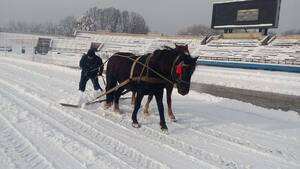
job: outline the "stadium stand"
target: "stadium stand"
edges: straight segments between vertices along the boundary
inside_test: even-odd
[[[37,44],[35,48],[35,53],[42,54],[44,55],[47,54],[51,47],[52,41],[52,39],[50,38],[38,38]]]
[[[221,47],[256,47],[260,45],[259,40],[255,39],[218,39],[216,40],[212,40],[209,44],[208,42],[208,46]]]
[[[88,50],[91,44],[85,41],[76,40],[72,39],[62,38],[54,38],[53,41],[51,50],[60,53],[82,53]]]
[[[281,37],[277,37],[271,44],[270,42],[270,46],[286,47],[300,46],[300,36],[289,36],[283,37],[285,36],[279,36]]]
[[[59,37],[51,37],[34,35],[12,34],[7,34],[1,33],[0,46],[11,46],[23,44],[33,48],[34,44],[38,44],[39,39],[48,39],[47,45],[46,45],[52,54],[52,59],[64,61],[62,57],[71,58],[75,56],[78,59],[82,53],[87,51],[93,43],[101,44],[101,48],[100,55],[103,57],[108,57],[117,52],[130,52],[138,55],[148,53],[160,48],[165,45],[172,47],[176,44],[188,44],[190,52],[193,56],[199,56],[199,59],[205,60],[218,61],[244,62],[251,63],[277,64],[282,65],[300,65],[300,36],[294,36],[290,37],[284,36],[276,36],[253,38],[246,39],[244,36],[236,39],[227,37],[214,36],[204,37],[205,36],[195,37],[169,36],[153,36],[128,34],[108,33],[99,33],[79,32],[75,38]],[[57,55],[57,53],[64,53],[64,55]],[[233,33],[229,36],[235,36]],[[263,40],[265,44],[261,44]],[[206,43],[202,44],[204,40]]]
[[[29,50],[32,54],[33,52],[33,47],[36,45],[38,37],[37,35],[26,34],[8,33],[0,32],[0,50],[7,51],[13,51],[19,53],[21,53],[21,49],[23,48],[26,49],[27,53]]]

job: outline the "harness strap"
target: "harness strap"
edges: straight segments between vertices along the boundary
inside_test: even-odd
[[[180,78],[176,80],[174,76],[174,72],[178,71],[176,70],[174,71],[176,63],[179,59],[180,55],[178,55],[176,59],[174,61],[172,65],[171,72],[171,76],[173,81],[187,84],[190,84],[190,82],[184,81]],[[188,65],[183,63],[181,66],[182,66],[181,69],[182,72],[182,67],[186,66],[190,66]]]
[[[136,59],[134,61],[131,67],[130,75],[129,78],[132,79],[133,77],[133,75],[136,64],[139,60],[140,59],[143,57],[141,56]],[[142,70],[142,72],[143,72],[143,71]]]
[[[150,70],[157,75],[163,79],[171,84],[174,84],[174,82],[173,82],[162,75],[150,67],[148,66],[147,65],[148,69]],[[133,58],[132,58],[125,56],[117,54],[113,55],[116,56],[117,56],[129,59],[130,60],[135,61]],[[139,61],[136,61],[138,64],[143,65],[141,66],[146,66],[145,64]]]
[[[165,83],[164,80],[168,82],[173,85],[174,83],[156,71],[148,66],[148,63],[150,59],[147,62],[147,64],[145,64],[139,61],[139,60],[142,56],[136,59],[131,58],[127,56],[116,54],[113,56],[117,56],[129,59],[130,60],[134,61],[134,66],[131,67],[131,69],[130,78],[124,81],[118,85],[109,90],[97,97],[93,100],[86,103],[87,105],[92,104],[97,100],[103,96],[104,96],[112,92],[117,90],[122,87],[126,85],[130,82],[132,81],[136,81],[141,80],[146,82],[153,83],[161,84]],[[146,67],[157,75],[163,79],[163,80],[155,78],[152,78],[147,76],[133,77],[133,71],[136,64],[137,63],[141,65],[145,68]],[[102,64],[104,65],[109,59]],[[179,56],[175,59],[178,60]],[[174,65],[176,61],[173,63]]]
[[[141,72],[139,76],[139,78],[134,78],[138,81],[142,80],[142,76],[144,72],[145,68],[147,68],[147,75],[145,76],[148,76],[149,68],[148,63],[149,65],[150,58],[151,58],[153,54],[151,54],[151,55],[147,57],[145,64],[146,65],[142,65],[143,67]],[[143,56],[141,56],[137,58],[132,65],[130,73],[130,79],[133,79],[133,75],[135,67],[137,63],[142,57]],[[143,79],[145,79],[144,77]]]
[[[133,76],[132,81],[137,81],[138,82],[142,81],[150,83],[160,84],[164,84],[165,83],[164,80],[156,78],[154,78],[146,76],[142,76],[140,77],[134,77]]]
[[[103,92],[100,96],[96,97],[93,101],[90,101],[85,104],[88,104],[86,105],[91,104],[91,102],[93,102],[98,99],[102,97],[102,96],[106,96],[105,95],[117,90],[121,87],[125,86],[127,84],[132,80],[130,79],[128,79],[124,81],[118,85],[117,85],[113,88],[109,90],[104,93]]]
[[[147,69],[146,74],[146,76],[149,76],[149,66],[148,66],[151,58],[153,55],[153,53],[151,53],[151,55],[147,57],[146,64]],[[144,68],[145,68],[144,66],[143,70],[144,72]]]
[[[180,56],[179,54],[174,61],[172,65],[171,72],[171,77],[173,78],[171,79],[175,81],[174,75],[174,71],[175,65],[178,60]]]
[[[117,85],[113,88],[109,90],[97,97],[93,100],[86,103],[87,105],[92,104],[96,100],[112,92],[117,90],[122,87],[126,85],[130,82],[133,81],[137,81],[139,80],[151,83],[162,84],[164,83],[164,81],[160,79],[154,78],[143,76],[141,77],[133,77],[132,79],[128,79]]]

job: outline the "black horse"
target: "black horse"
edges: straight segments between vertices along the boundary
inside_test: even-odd
[[[172,122],[176,122],[177,121],[172,109],[172,99],[171,97],[174,86],[174,84],[168,83],[167,82],[165,86],[166,92],[166,97],[168,108],[168,114],[169,118]],[[149,95],[146,103],[144,107],[144,111],[143,111],[145,115],[150,115],[149,111],[149,107],[150,103],[153,98],[153,95]],[[189,54],[188,46],[186,45],[179,45],[181,46],[176,45],[176,49]],[[135,93],[133,93],[132,98],[132,104],[134,104],[135,98]]]
[[[188,52],[183,52],[180,48],[188,46],[180,46],[176,45],[176,48],[165,47],[164,49],[155,51],[151,54],[147,54],[142,56],[136,56],[130,53],[121,53],[123,52],[116,53],[110,58],[107,65],[106,76],[107,85],[106,86],[106,91],[112,90],[114,91],[106,94],[106,108],[110,107],[114,101],[114,110],[119,112],[119,98],[124,90],[136,92],[137,96],[135,102],[134,109],[132,115],[132,126],[136,128],[140,128],[137,118],[137,113],[144,95],[154,95],[157,103],[160,119],[160,125],[162,130],[168,130],[165,120],[163,102],[162,103],[163,93],[166,83],[176,84],[179,94],[184,95],[188,94],[190,87],[190,80],[195,68],[197,58],[192,58]],[[120,87],[115,90],[114,89],[118,82]]]

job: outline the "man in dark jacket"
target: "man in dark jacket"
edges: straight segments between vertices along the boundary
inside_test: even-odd
[[[89,79],[91,79],[95,91],[99,91],[99,90],[103,91],[103,90],[100,86],[98,80],[98,75],[102,75],[103,70],[102,59],[98,56],[95,53],[96,49],[92,48],[88,50],[88,53],[83,55],[80,61],[80,68],[82,69],[81,74],[81,78],[79,84],[79,90],[82,92],[86,91],[85,90],[86,84]]]

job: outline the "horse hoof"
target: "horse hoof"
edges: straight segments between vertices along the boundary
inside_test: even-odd
[[[146,113],[144,110],[143,114],[146,116],[150,116],[151,114],[147,111]]]
[[[167,130],[168,130],[168,128],[166,124],[160,124],[160,126],[162,131]]]
[[[170,121],[173,122],[177,122],[177,119],[174,117],[170,117]]]
[[[168,129],[161,129],[162,131],[162,133],[166,134],[170,134],[168,132]]]
[[[112,111],[116,114],[122,114],[122,111],[119,109],[115,109]]]
[[[122,117],[122,111],[113,111],[113,114],[118,117]]]
[[[132,127],[136,128],[140,128],[142,126],[138,123],[132,123]]]
[[[108,109],[113,105],[111,103],[105,103],[104,102],[103,107],[106,111]]]

